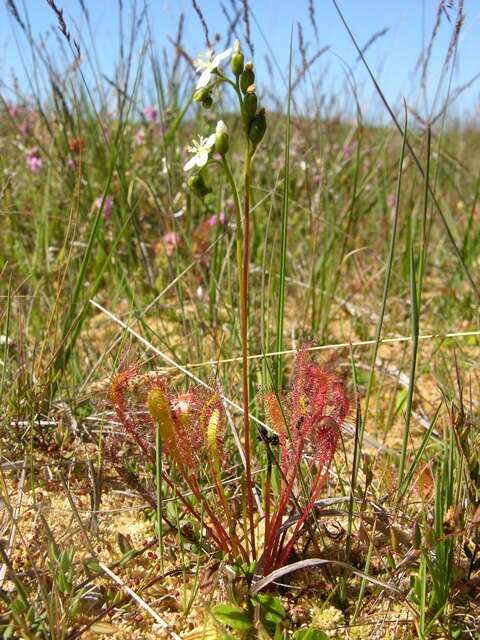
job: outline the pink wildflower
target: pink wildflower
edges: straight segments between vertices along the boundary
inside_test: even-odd
[[[396,205],[396,194],[394,193],[390,193],[387,198],[387,204],[390,208],[394,208]]]
[[[15,104],[11,104],[10,106],[9,104],[8,111],[9,113],[12,118],[15,119],[19,113],[19,109],[18,108]]]
[[[218,222],[219,224],[224,225],[226,221],[225,213],[222,210],[218,215],[216,214],[213,215],[209,218],[208,223],[210,227],[214,227],[217,223]]]
[[[33,173],[37,173],[41,171],[43,164],[43,159],[36,150],[31,150],[33,151],[28,152],[26,158],[26,163],[29,170]]]
[[[167,232],[163,237],[163,241],[165,245],[167,256],[171,256],[175,252],[175,248],[176,248],[180,241],[180,235],[174,232]]]
[[[113,205],[113,198],[110,194],[105,199],[103,210],[103,216],[105,220],[109,220],[111,217]],[[100,195],[96,199],[94,205],[96,209],[100,209],[102,202],[104,196]]]
[[[343,147],[343,155],[345,160],[349,160],[351,158],[353,151],[353,145],[351,144],[347,144],[346,142]]]
[[[158,115],[158,111],[152,106],[148,106],[143,109],[143,113],[148,122],[152,122],[156,121]]]
[[[161,136],[162,136],[165,134],[166,130],[166,125],[163,123],[159,123],[156,128],[156,132]]]

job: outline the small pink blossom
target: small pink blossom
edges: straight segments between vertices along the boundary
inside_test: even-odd
[[[321,176],[320,174],[316,174],[313,176],[313,180],[314,184],[319,185],[321,181]]]
[[[222,210],[218,215],[216,214],[212,215],[209,219],[208,222],[210,227],[214,227],[217,223],[218,222],[219,224],[224,225],[226,221],[226,217],[224,212]]]
[[[163,241],[165,245],[167,256],[171,256],[175,252],[175,248],[176,248],[180,241],[180,235],[175,232],[167,232],[163,237]]]
[[[152,122],[156,121],[158,114],[158,113],[157,109],[152,106],[148,106],[143,109],[143,113],[148,122]]]
[[[146,136],[145,131],[143,128],[139,128],[134,135],[134,141],[135,145],[139,146],[143,144],[144,141]]]
[[[26,163],[29,170],[33,173],[37,173],[41,171],[43,164],[43,159],[36,150],[31,150],[33,151],[28,152],[26,158]]]
[[[396,197],[395,193],[391,192],[387,197],[387,204],[390,208],[394,208],[396,205]]]
[[[156,127],[156,131],[160,136],[164,136],[167,128],[165,127],[167,126],[163,123],[159,123]]]
[[[109,220],[111,217],[113,205],[113,198],[111,195],[107,195],[105,199],[103,210],[103,216],[105,220]],[[97,210],[100,209],[102,202],[104,196],[100,195],[95,199],[94,206]]]
[[[345,160],[349,160],[351,158],[353,151],[353,145],[351,144],[347,144],[346,142],[343,147],[343,155]]]

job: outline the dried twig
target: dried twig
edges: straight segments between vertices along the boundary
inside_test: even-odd
[[[192,4],[194,9],[198,16],[202,25],[204,31],[206,44],[207,48],[211,48],[211,42],[209,36],[208,26],[205,18],[199,5],[196,0],[192,0]]]
[[[71,34],[67,27],[65,20],[63,16],[63,9],[61,9],[56,5],[55,0],[46,0],[47,4],[51,7],[57,18],[58,23],[58,27],[60,31],[66,39],[70,45],[74,47],[76,54],[77,60],[81,57],[79,44],[76,40],[71,37]]]
[[[317,39],[317,41],[319,36],[318,31],[318,26],[316,20],[315,11],[314,0],[309,0],[308,13],[309,11],[309,18],[315,33]]]
[[[172,630],[170,625],[164,621],[154,609],[147,603],[134,591],[118,576],[106,566],[103,562],[98,562],[99,565],[107,576],[109,577],[136,601],[139,606],[152,616],[159,626],[170,634],[170,636],[176,640],[181,640],[180,636]]]

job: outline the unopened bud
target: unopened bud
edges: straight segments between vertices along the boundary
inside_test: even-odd
[[[237,77],[241,75],[244,69],[244,57],[241,51],[240,44],[238,40],[236,40],[234,45],[234,49],[231,60],[231,68],[233,73]]]
[[[244,98],[244,104],[245,114],[249,119],[256,115],[257,107],[258,102],[256,94],[252,92],[253,93],[247,93]]]
[[[240,77],[240,87],[243,94],[247,93],[247,89],[255,82],[255,75],[253,69],[253,62],[249,61],[246,64],[243,72]]]
[[[258,114],[257,114],[251,118],[248,131],[249,138],[255,148],[256,148],[264,136],[266,129],[266,125],[265,110],[261,109]]]
[[[212,189],[206,184],[204,177],[202,173],[198,173],[191,176],[187,182],[188,186],[194,194],[201,198],[205,197],[207,194],[211,193]]]
[[[210,92],[203,97],[203,98],[201,102],[203,107],[206,109],[208,109],[212,106],[213,102],[213,99]]]
[[[202,87],[194,92],[193,96],[193,100],[197,102],[202,102],[205,96],[209,94],[209,89],[205,87]]]
[[[201,103],[204,108],[209,109],[213,102],[210,89],[211,88],[205,87],[199,89],[195,92],[193,96],[193,100]]]
[[[229,137],[228,130],[224,122],[221,120],[217,123],[216,127],[215,150],[222,155],[224,155],[228,152],[229,146]]]

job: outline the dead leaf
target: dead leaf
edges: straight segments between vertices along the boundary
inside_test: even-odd
[[[110,623],[106,622],[97,622],[90,627],[91,631],[99,635],[113,635],[119,631],[118,627],[117,627]]]

